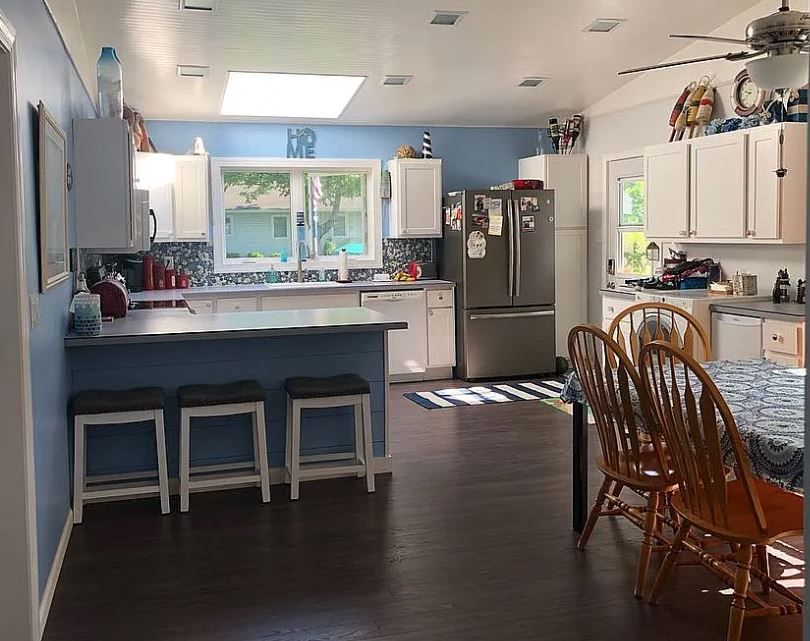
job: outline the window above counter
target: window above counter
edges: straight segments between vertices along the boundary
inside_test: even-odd
[[[340,250],[347,250],[351,268],[378,268],[382,266],[382,242],[380,188],[380,160],[333,159],[216,158],[211,158],[214,264],[219,273],[293,269],[301,251],[307,269],[332,269],[336,267]]]

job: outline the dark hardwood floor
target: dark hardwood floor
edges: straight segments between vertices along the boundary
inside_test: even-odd
[[[621,522],[600,521],[586,553],[577,552],[570,524],[570,417],[540,403],[529,402],[427,411],[401,397],[403,391],[439,388],[441,384],[392,386],[391,425],[395,475],[379,478],[375,495],[367,495],[361,478],[303,483],[299,502],[289,503],[286,487],[272,486],[272,506],[261,505],[257,489],[194,495],[190,513],[181,515],[174,497],[172,514],[161,519],[155,499],[87,506],[83,525],[75,527],[44,637],[45,641],[397,641],[648,640],[723,640],[730,597],[719,592],[726,587],[701,568],[679,567],[660,605],[656,609],[634,599],[632,593],[640,532]],[[801,639],[801,617],[746,621],[743,640]],[[591,473],[592,495],[600,479]]]

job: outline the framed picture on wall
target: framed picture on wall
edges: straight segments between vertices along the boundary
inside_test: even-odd
[[[67,236],[67,162],[66,135],[42,102],[38,104],[39,127],[39,157],[38,168],[39,190],[39,239],[40,261],[40,291],[44,292],[69,277],[69,260]]]

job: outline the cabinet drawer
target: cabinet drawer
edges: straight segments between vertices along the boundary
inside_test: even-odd
[[[453,307],[453,290],[448,289],[446,290],[434,290],[436,291],[429,290],[426,292],[428,308],[436,308]]]
[[[209,314],[214,312],[214,301],[209,299],[201,299],[193,300],[195,299],[187,300],[188,307],[195,314]]]
[[[767,351],[764,354],[765,358],[770,361],[778,364],[790,367],[802,367],[802,360],[799,356],[789,355]]]
[[[217,300],[216,308],[218,313],[219,312],[257,311],[258,307],[256,298],[223,298]]]
[[[763,349],[767,352],[777,352],[798,357],[801,348],[799,335],[801,327],[800,324],[771,320],[767,319],[763,322]]]

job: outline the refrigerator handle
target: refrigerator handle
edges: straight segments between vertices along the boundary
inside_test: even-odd
[[[515,244],[514,234],[515,232],[513,222],[513,202],[511,198],[507,202],[507,222],[509,229],[508,254],[508,293],[510,297],[514,295],[515,283],[515,271],[514,248]]]
[[[514,296],[520,297],[521,283],[521,236],[519,224],[520,211],[518,202],[513,200],[512,212],[513,210],[513,223],[515,242],[515,281]]]

